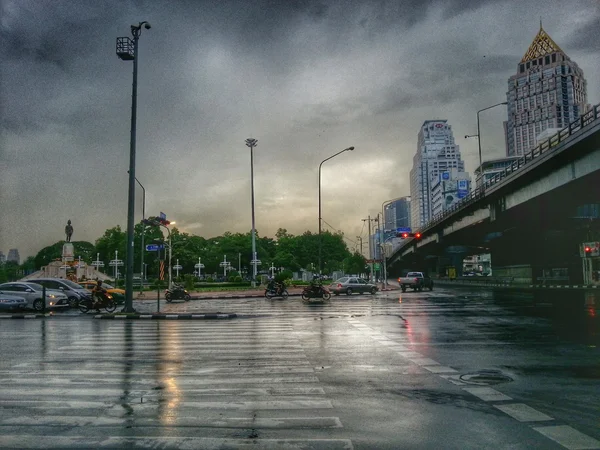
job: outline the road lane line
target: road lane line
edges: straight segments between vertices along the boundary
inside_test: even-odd
[[[57,426],[80,427],[91,426],[95,427],[128,425],[129,428],[148,427],[154,428],[167,427],[188,427],[235,428],[270,429],[321,429],[344,428],[339,417],[292,417],[278,418],[224,417],[218,418],[191,416],[177,416],[169,419],[169,423],[162,423],[160,419],[139,417],[135,418],[124,417],[74,416],[43,416],[39,417],[24,416],[12,417],[1,420],[0,424],[18,426]]]
[[[492,405],[496,408],[508,415],[521,422],[526,422],[543,421],[554,420],[553,418],[525,404],[521,403],[512,403],[514,404]]]
[[[481,399],[485,401],[505,401],[512,400],[512,398],[499,392],[494,389],[487,387],[471,387],[462,389]]]
[[[3,435],[0,441],[0,448],[39,449],[41,442],[46,449],[116,448],[176,448],[180,450],[196,450],[200,448],[207,450],[219,450],[224,448],[246,450],[279,450],[283,448],[301,450],[353,450],[354,448],[351,440],[345,439],[247,439],[180,437],[160,437],[142,436],[120,437],[115,436],[103,437],[75,436]]]
[[[421,366],[425,369],[433,373],[439,374],[440,373],[454,373],[458,372],[454,369],[446,366],[437,365],[433,365],[431,366]]]
[[[533,427],[534,430],[538,432],[561,445],[570,450],[596,449],[600,449],[600,441],[584,434],[567,425],[563,425],[559,426],[553,426]]]

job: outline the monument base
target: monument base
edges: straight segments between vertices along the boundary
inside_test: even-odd
[[[62,253],[62,258],[63,262],[70,262],[74,261],[74,245],[71,243],[66,242],[68,243],[64,243]]]

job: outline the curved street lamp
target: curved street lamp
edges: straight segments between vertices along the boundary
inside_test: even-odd
[[[327,158],[320,163],[318,173],[318,238],[319,242],[318,251],[318,263],[319,275],[322,276],[322,241],[321,237],[322,231],[321,222],[322,224],[321,207],[321,168],[323,163],[335,157],[344,152],[349,151],[353,151],[355,147],[353,146],[345,149]]]
[[[491,109],[495,107],[508,104],[508,102],[501,102],[482,109],[477,112],[477,135],[465,135],[465,139],[473,137],[478,137],[478,147],[479,161],[479,165],[480,175],[483,176],[481,172],[482,164],[482,157],[481,140],[480,125],[480,121],[479,114],[484,111]]]

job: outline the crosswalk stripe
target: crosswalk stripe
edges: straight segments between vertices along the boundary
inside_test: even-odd
[[[116,426],[127,425],[131,427],[158,427],[163,426],[176,427],[246,428],[263,429],[296,429],[311,428],[316,429],[343,428],[341,421],[338,417],[285,417],[277,418],[223,417],[219,418],[203,417],[185,417],[179,416],[169,419],[168,424],[164,424],[154,418],[130,418],[86,416],[65,416],[40,417],[20,416],[7,418],[0,421],[0,425],[33,426],[76,426],[83,427]]]
[[[127,394],[124,394],[124,389],[115,387],[105,387],[107,388],[94,387],[92,391],[89,387],[70,387],[66,388],[49,388],[39,387],[33,388],[29,387],[12,389],[8,392],[0,393],[0,400],[20,400],[24,397],[39,397],[46,396],[66,398],[70,396],[77,397],[101,397],[118,396],[124,398],[137,398],[141,397],[148,398],[164,396],[164,391],[158,391],[150,389],[129,390]],[[325,395],[323,388],[317,387],[299,387],[287,386],[283,388],[272,387],[266,388],[225,388],[185,389],[186,398],[210,396],[283,396],[306,395]]]
[[[283,449],[306,450],[353,450],[352,441],[345,439],[245,439],[186,437],[152,437],[148,436],[108,437],[66,436],[4,435],[0,441],[0,448],[12,449],[16,448],[25,449],[39,449],[42,442],[45,449],[81,449],[83,444],[89,448],[176,448],[180,450],[196,450],[200,448],[204,450],[221,450],[225,448],[229,449],[250,450],[279,450]]]
[[[213,410],[286,410],[309,409],[332,409],[333,406],[330,400],[314,399],[295,399],[291,400],[240,401],[201,402],[197,401],[182,401],[178,406],[179,409]],[[32,409],[105,409],[109,406],[106,402],[98,401],[90,401],[68,400],[62,401],[50,400],[46,401],[42,400],[8,400],[1,405],[2,408],[26,407]],[[140,410],[148,409],[156,412],[157,403],[149,401],[144,403],[137,403],[128,405],[131,409]]]
[[[253,384],[299,383],[314,383],[320,381],[315,376],[290,376],[288,377],[259,377],[237,378],[206,378],[188,379],[182,378],[177,380],[177,385],[205,385],[238,384],[242,385]],[[59,385],[63,384],[70,385],[87,385],[100,386],[104,384],[109,384],[122,383],[123,376],[111,378],[105,377],[100,380],[80,380],[61,377],[48,377],[43,380],[45,385]],[[3,378],[0,382],[0,386],[31,385],[39,385],[40,380],[33,378]],[[138,378],[131,380],[131,385],[156,385],[158,379],[154,378]]]
[[[206,367],[201,369],[189,370],[170,370],[163,372],[155,372],[161,376],[168,376],[187,377],[236,373],[240,375],[251,374],[299,373],[311,373],[315,371],[312,367],[284,366],[270,366],[268,367],[255,368],[229,367]],[[36,378],[50,376],[64,375],[64,370],[24,371],[17,370],[7,371],[2,370],[0,376],[5,377],[10,376],[22,378],[24,375],[30,377]],[[91,376],[106,377],[122,377],[124,371],[122,370],[77,370],[69,371],[69,377]],[[136,370],[127,372],[129,376],[137,377],[148,376],[147,372]]]

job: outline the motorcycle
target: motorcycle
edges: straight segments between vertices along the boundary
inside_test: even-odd
[[[82,313],[87,313],[89,310],[96,309],[99,313],[101,308],[103,308],[109,313],[115,312],[117,305],[112,296],[112,295],[104,291],[105,292],[93,294],[91,298],[87,298],[80,301],[78,306]]]
[[[331,294],[327,288],[321,285],[316,286],[309,286],[305,288],[302,293],[302,300],[309,300],[313,298],[320,298],[324,300],[328,300],[331,298]]]
[[[182,286],[174,284],[172,289],[167,289],[165,292],[165,298],[167,302],[171,302],[174,300],[178,300],[182,299],[186,301],[190,301],[191,297],[187,290],[182,287]]]
[[[264,294],[265,298],[270,299],[274,297],[282,297],[284,300],[288,298],[288,293],[284,286],[280,286],[278,287],[267,287]]]

